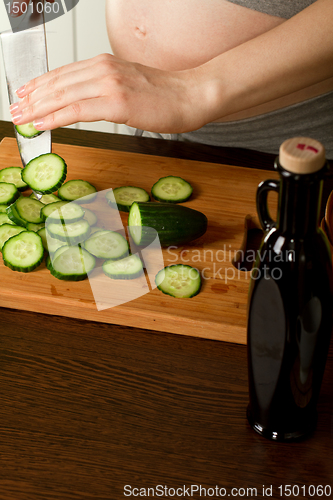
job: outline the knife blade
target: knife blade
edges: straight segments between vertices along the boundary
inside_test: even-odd
[[[13,33],[11,30],[3,32],[0,35],[8,92],[10,104],[17,102],[18,98],[15,91],[30,80],[43,74],[48,71],[45,25],[43,23],[36,27],[27,29]],[[26,138],[20,135],[14,126],[17,143],[23,166],[24,168],[30,160],[42,154],[51,153],[51,131],[45,131],[41,134],[33,138]],[[41,195],[34,193],[37,199],[41,199]]]

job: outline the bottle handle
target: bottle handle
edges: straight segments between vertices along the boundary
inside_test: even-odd
[[[267,199],[269,191],[279,192],[280,188],[280,180],[273,180],[269,179],[262,182],[258,186],[256,199],[257,205],[257,210],[260,223],[265,232],[269,230],[277,223],[270,216],[267,204]]]

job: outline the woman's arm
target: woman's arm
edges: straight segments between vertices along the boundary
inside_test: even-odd
[[[51,129],[81,121],[105,120],[128,125],[150,131],[175,133],[194,130],[210,122],[282,97],[333,77],[333,5],[332,0],[318,0],[295,16],[271,30],[224,53],[196,68],[177,72],[168,72],[124,61],[106,54],[90,60],[72,64],[46,74],[30,82],[17,92],[22,101],[11,107],[14,123],[25,123],[35,120],[35,127],[41,129]]]
[[[210,119],[216,120],[225,116],[269,102],[288,95],[329,79],[332,81],[327,87],[333,90],[333,39],[332,33],[333,23],[333,0],[318,0],[295,16],[271,30],[245,43],[226,52],[206,63],[197,69],[201,74],[200,79],[206,80],[207,100],[211,99],[208,106]]]

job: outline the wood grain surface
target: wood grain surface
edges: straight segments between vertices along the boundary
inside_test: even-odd
[[[0,277],[5,286],[0,286],[0,304],[4,307],[16,308],[37,312],[142,328],[246,344],[246,309],[250,272],[235,269],[232,261],[241,246],[244,234],[244,222],[247,215],[256,213],[255,196],[258,183],[267,178],[277,178],[277,173],[227,165],[91,148],[54,144],[53,151],[64,158],[68,166],[67,180],[81,178],[90,182],[100,191],[124,185],[136,185],[149,191],[156,180],[167,175],[181,175],[194,186],[194,195],[184,205],[203,212],[209,220],[207,234],[185,247],[163,249],[164,265],[184,263],[200,269],[203,279],[202,293],[191,299],[175,299],[160,292],[154,285],[154,276],[147,285],[146,278],[125,283],[115,282],[104,277],[100,269],[95,278],[76,283],[60,281],[53,277],[43,264],[36,271],[26,274],[14,272],[0,264]],[[127,224],[127,215],[123,214],[120,220],[112,209],[105,202],[104,195],[100,195],[97,202],[87,206],[98,214],[99,219],[97,225],[109,229],[120,230],[119,224]],[[0,143],[0,168],[21,164],[15,139],[7,138]]]
[[[247,389],[246,346],[154,332],[60,317],[49,320],[51,316],[1,309],[0,391],[1,397],[0,500],[122,500],[125,485],[144,488],[167,484],[169,488],[196,485],[225,488],[230,495],[232,488],[257,488],[257,498],[263,498],[262,487],[274,486],[271,498],[288,498],[279,494],[278,485],[333,485],[333,354],[332,345],[318,407],[319,414],[317,428],[311,437],[300,443],[284,444],[267,441],[252,430],[246,421]]]

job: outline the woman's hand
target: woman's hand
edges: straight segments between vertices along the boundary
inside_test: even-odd
[[[28,5],[30,2],[30,0],[14,0],[11,6],[10,12],[10,16],[13,17],[18,17],[25,13],[27,11]],[[36,4],[42,0],[32,0],[33,4],[37,5]],[[50,3],[54,3],[54,0],[44,0]]]
[[[125,61],[108,54],[103,54],[92,59],[68,65],[45,74],[29,82],[16,93],[23,100],[11,106],[12,120],[16,125],[32,122],[38,130],[52,129],[80,122],[105,120],[155,132],[177,133],[198,128],[205,123],[205,117],[201,116],[200,109],[205,114],[204,96],[199,94],[195,71],[168,72]]]

